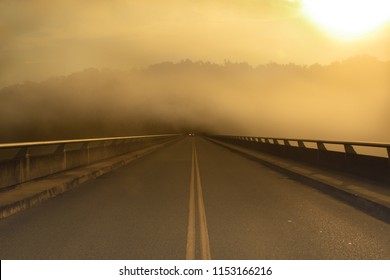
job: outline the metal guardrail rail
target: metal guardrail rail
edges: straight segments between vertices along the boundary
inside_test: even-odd
[[[387,151],[387,157],[390,157],[390,143],[376,142],[360,142],[358,141],[354,142],[348,141],[337,141],[305,139],[281,138],[264,137],[242,136],[220,135],[212,135],[212,137],[225,138],[247,141],[255,142],[259,142],[267,144],[273,144],[280,145],[293,146],[292,142],[298,143],[298,147],[303,148],[314,148],[312,147],[307,147],[304,143],[314,143],[317,145],[316,149],[321,150],[331,150],[325,146],[325,144],[342,145],[345,153],[359,154],[354,147],[364,147],[385,148]]]
[[[320,166],[347,172],[377,180],[390,182],[390,143],[370,142],[332,141],[324,140],[302,139],[282,138],[243,136],[221,135],[210,135],[209,137],[254,149],[278,156],[306,162]]]
[[[6,143],[0,144],[0,149],[3,149],[19,147],[30,147],[50,145],[64,144],[81,143],[87,143],[107,141],[129,140],[132,139],[144,139],[149,138],[164,137],[177,136],[180,134],[163,134],[159,135],[155,135],[135,136],[119,137],[97,138],[82,139],[68,140],[60,140],[48,141],[28,142]]]
[[[22,183],[35,179],[59,172],[86,165],[105,159],[127,153],[150,146],[168,141],[180,136],[180,134],[163,134],[161,135],[150,135],[121,137],[99,138],[84,139],[66,140],[31,142],[10,143],[0,144],[0,191],[16,185]]]

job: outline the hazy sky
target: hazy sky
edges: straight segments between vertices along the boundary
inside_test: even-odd
[[[271,62],[286,63],[292,62],[301,64],[326,63],[347,58],[359,54],[370,54],[382,60],[390,60],[390,24],[386,25],[362,36],[346,40],[324,31],[301,11],[301,1],[273,0],[141,0],[0,0],[0,87],[27,80],[42,80],[54,75],[67,74],[90,67],[128,69],[165,61],[178,61],[185,59],[209,61],[223,63],[225,59],[235,62],[245,61],[253,65]],[[365,21],[363,14],[358,17]],[[353,3],[349,10],[354,11]]]

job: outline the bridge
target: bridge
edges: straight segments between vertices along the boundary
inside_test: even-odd
[[[0,144],[0,259],[390,259],[390,144],[300,139],[281,139],[261,137],[181,134],[157,135],[57,141]]]

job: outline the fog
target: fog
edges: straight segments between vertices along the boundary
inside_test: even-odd
[[[39,0],[20,1],[2,0],[0,6],[0,142],[7,142],[166,133],[186,133],[241,134],[271,137],[308,138],[332,140],[373,141],[390,142],[390,133],[387,127],[390,116],[389,62],[390,58],[390,19],[374,30],[348,39],[326,30],[304,11],[304,0],[217,0],[213,1],[165,0],[138,1],[134,0],[59,0],[55,1]],[[336,24],[350,23],[351,18],[368,19],[377,8],[374,4],[367,6],[367,13],[359,11],[352,0],[347,11],[341,13],[345,20]],[[366,20],[360,20],[363,27]],[[332,21],[332,13],[327,20]]]
[[[390,119],[390,62],[384,62],[363,54],[325,65],[303,65],[270,63],[254,67],[246,63],[232,63],[216,64],[208,62],[193,62],[189,60],[176,63],[166,62],[131,70],[97,69],[91,68],[65,76],[57,76],[41,82],[27,82],[0,89],[0,142],[81,138],[166,133],[184,133],[192,131],[200,133],[246,135],[274,137],[337,140],[390,142],[390,131],[387,126]]]

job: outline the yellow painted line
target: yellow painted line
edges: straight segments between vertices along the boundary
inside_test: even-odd
[[[194,144],[193,142],[192,149],[192,159],[191,170],[190,187],[189,196],[188,227],[187,232],[186,255],[186,259],[189,260],[194,260],[196,256],[195,255],[195,237],[196,239],[195,232],[195,185],[195,177],[194,172],[195,174],[195,155]]]
[[[197,188],[198,200],[199,221],[200,239],[200,249],[201,259],[206,260],[210,260],[211,258],[211,253],[210,248],[208,231],[206,217],[205,209],[204,205],[203,196],[200,177],[199,167],[196,149],[196,147],[194,144],[195,163]]]
[[[203,195],[200,176],[199,166],[195,143],[193,139],[192,146],[192,156],[191,171],[190,186],[189,197],[188,220],[187,236],[186,251],[186,260],[192,260],[196,259],[196,205],[195,200],[197,200],[198,211],[200,250],[200,259],[207,260],[211,259],[211,254],[209,242],[209,238],[204,204]],[[196,183],[196,189],[194,188]]]

